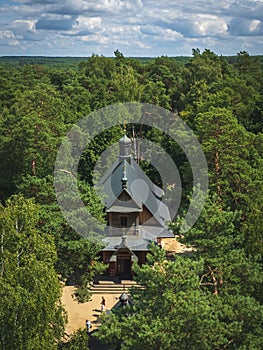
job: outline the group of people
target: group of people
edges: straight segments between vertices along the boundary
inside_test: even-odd
[[[100,306],[101,304],[101,313],[105,313],[105,308],[106,302],[104,297],[102,296],[101,302]],[[86,320],[86,326],[87,332],[89,335],[92,327],[92,325],[90,321],[90,320]]]

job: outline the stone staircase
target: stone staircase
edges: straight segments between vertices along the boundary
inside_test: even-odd
[[[136,281],[128,280],[121,280],[120,282],[116,283],[114,281],[110,280],[100,280],[102,281],[93,282],[90,284],[90,288],[91,294],[117,294],[128,293],[129,289],[134,286],[140,288],[142,287],[135,282]]]

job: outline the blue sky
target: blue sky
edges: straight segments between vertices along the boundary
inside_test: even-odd
[[[219,55],[235,55],[241,51],[247,51],[250,55],[263,54],[263,0],[187,0],[183,1],[165,0],[22,0],[11,1],[0,0],[0,56],[9,55],[77,56],[89,56],[93,54],[112,56],[117,49],[127,56],[191,56],[193,48],[208,49]]]

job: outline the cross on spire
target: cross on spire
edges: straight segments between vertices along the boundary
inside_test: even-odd
[[[127,181],[128,181],[126,173],[126,163],[124,160],[123,165],[123,176],[121,180],[122,182],[122,188],[127,188]]]

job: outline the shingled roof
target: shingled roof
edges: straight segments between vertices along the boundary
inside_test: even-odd
[[[149,210],[162,227],[166,227],[166,223],[171,220],[169,211],[166,205],[161,200],[163,195],[163,191],[160,187],[156,186],[142,170],[131,156],[123,159],[122,158],[115,162],[95,187],[102,187],[105,195],[104,201],[107,212],[132,212],[141,211],[143,204]],[[125,202],[118,200],[118,198],[122,192],[126,192],[130,197],[132,201]],[[126,177],[126,188],[123,187],[123,181],[124,174]]]

